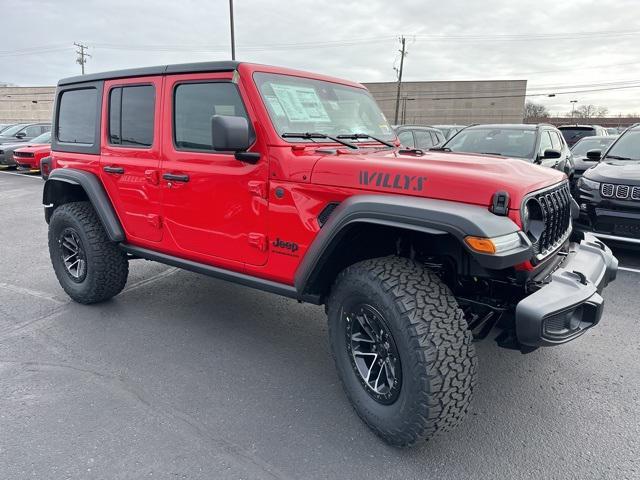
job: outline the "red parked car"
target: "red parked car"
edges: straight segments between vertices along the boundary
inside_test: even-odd
[[[40,170],[40,163],[42,159],[49,156],[51,152],[51,144],[35,144],[15,150],[13,153],[13,157],[19,170],[36,172]]]
[[[233,61],[151,67],[85,75],[59,81],[55,102],[51,170],[43,191],[50,257],[55,274],[66,293],[77,302],[91,304],[111,299],[126,286],[130,261],[153,260],[327,308],[330,342],[338,373],[354,409],[377,434],[393,445],[407,446],[456,426],[467,413],[477,378],[473,337],[482,338],[499,327],[498,345],[523,351],[570,342],[597,324],[603,312],[602,290],[616,275],[617,261],[609,249],[590,234],[573,234],[572,219],[580,210],[570,195],[567,177],[561,172],[510,159],[403,148],[372,96],[361,84],[295,70]],[[314,378],[290,379],[311,384]]]

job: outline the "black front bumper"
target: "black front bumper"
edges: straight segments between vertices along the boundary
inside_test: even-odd
[[[585,238],[579,243],[572,243],[566,259],[550,276],[550,280],[542,287],[522,300],[517,304],[515,317],[516,335],[521,344],[534,347],[558,345],[573,340],[598,323],[602,314],[604,301],[600,294],[604,287],[616,277],[618,262],[609,248],[590,234],[585,234]]]

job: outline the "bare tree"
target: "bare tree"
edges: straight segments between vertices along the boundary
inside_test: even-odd
[[[575,109],[574,116],[580,118],[589,118],[602,117],[608,114],[608,107],[602,107],[591,104],[586,105],[582,105]]]
[[[524,116],[525,119],[542,118],[546,118],[549,116],[549,112],[545,106],[531,101],[528,101],[525,103]]]

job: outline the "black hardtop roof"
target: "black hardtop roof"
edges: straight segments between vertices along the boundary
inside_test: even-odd
[[[121,78],[125,78],[160,75],[175,73],[221,72],[232,71],[236,70],[240,62],[234,61],[217,61],[213,62],[205,62],[165,65],[128,69],[96,73],[70,77],[62,79],[58,82],[58,86],[62,86],[81,83]]]

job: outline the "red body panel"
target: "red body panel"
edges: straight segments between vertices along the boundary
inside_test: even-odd
[[[18,149],[14,151],[14,159],[19,167],[34,170],[40,170],[40,161],[44,158],[50,155],[51,149],[50,144],[36,144]],[[20,156],[20,154],[30,154],[33,156]],[[17,151],[18,156],[15,155]]]
[[[237,72],[184,74],[105,81],[102,112],[101,155],[53,152],[53,164],[59,168],[77,168],[93,172],[101,178],[125,231],[128,243],[176,256],[292,285],[297,268],[320,228],[316,218],[328,202],[339,202],[352,195],[373,192],[434,198],[489,207],[495,191],[507,191],[510,196],[510,218],[519,225],[519,207],[524,194],[562,181],[563,173],[517,160],[431,151],[419,156],[383,149],[375,142],[363,144],[356,153],[331,145],[332,152],[317,143],[288,143],[276,133],[252,77],[255,71],[295,75],[364,88],[359,84],[303,72],[259,65],[240,64]],[[260,153],[260,160],[254,164],[237,161],[233,154],[177,150],[173,140],[173,94],[175,86],[182,82],[210,81],[236,81],[257,139],[249,151]],[[141,84],[155,85],[156,96],[154,141],[151,148],[124,148],[109,145],[107,135],[109,92],[114,85]],[[187,183],[166,181],[163,177],[165,173],[189,175]],[[125,168],[124,174],[104,173],[105,165]]]

